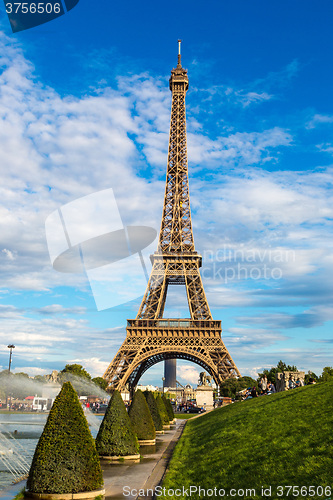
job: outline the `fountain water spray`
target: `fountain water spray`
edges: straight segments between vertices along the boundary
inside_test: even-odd
[[[4,433],[0,432],[0,460],[3,464],[8,472],[13,476],[15,482],[21,479],[28,474],[33,455],[33,450],[28,450],[25,448],[13,437],[10,440]]]

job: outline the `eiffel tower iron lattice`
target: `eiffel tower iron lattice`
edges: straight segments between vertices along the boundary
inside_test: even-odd
[[[187,71],[181,66],[180,44],[179,40],[178,65],[171,72],[169,83],[172,94],[172,103],[166,185],[158,249],[151,257],[152,269],[149,281],[136,319],[127,321],[127,337],[103,376],[108,383],[108,390],[122,390],[127,383],[132,388],[136,386],[143,373],[156,363],[168,359],[178,358],[194,362],[208,371],[217,385],[227,378],[241,376],[221,338],[221,321],[213,320],[205,294],[199,270],[202,264],[202,257],[195,251],[191,219],[188,176],[185,97],[188,89],[188,80]],[[191,317],[187,319],[162,319],[169,285],[182,285],[186,287],[188,303]]]

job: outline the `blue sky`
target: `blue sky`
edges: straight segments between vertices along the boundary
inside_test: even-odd
[[[254,376],[259,370],[275,365],[280,360],[320,374],[324,366],[332,366],[332,287],[333,78],[331,56],[333,51],[332,22],[333,6],[331,1],[237,1],[186,2],[169,4],[80,0],[76,7],[55,21],[12,35],[4,7],[0,6],[0,169],[1,173],[0,238],[1,283],[0,296],[0,368],[8,365],[8,343],[16,344],[12,369],[36,375],[63,368],[66,363],[80,363],[95,376],[102,374],[125,337],[126,320],[135,317],[141,301],[139,295],[134,299],[127,262],[117,272],[125,284],[123,304],[98,311],[87,274],[60,273],[52,268],[45,233],[45,221],[51,214],[70,203],[106,189],[112,188],[124,225],[145,225],[159,230],[163,201],[171,101],[168,79],[177,58],[177,38],[183,39],[182,61],[189,73],[190,87],[186,101],[191,204],[195,244],[204,257],[202,272],[206,294],[215,319],[222,319],[224,341],[242,374]],[[187,317],[186,302],[180,290],[170,292],[167,311],[168,316]],[[195,383],[201,368],[180,362],[177,375],[179,381]],[[143,382],[160,384],[162,365],[157,365],[144,375]],[[84,214],[84,231],[94,230]]]

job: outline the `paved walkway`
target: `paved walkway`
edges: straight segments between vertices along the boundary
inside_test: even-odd
[[[178,419],[176,424],[172,426],[170,430],[166,430],[164,435],[157,435],[157,442],[155,446],[148,446],[140,447],[140,453],[143,457],[138,464],[134,462],[117,464],[106,464],[102,462],[102,466],[106,493],[105,494],[105,500],[120,500],[141,498],[138,495],[140,489],[151,490],[160,483],[173,450],[183,430],[186,420]],[[152,494],[141,497],[144,498],[153,498]]]

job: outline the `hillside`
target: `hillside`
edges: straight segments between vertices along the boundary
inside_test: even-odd
[[[326,500],[333,497],[328,485],[333,488],[333,381],[237,403],[214,411],[199,418],[188,421],[183,434],[175,449],[163,486],[168,489],[196,486],[206,489],[223,488],[229,497],[259,499],[264,498],[261,488],[272,486],[270,498],[309,498]],[[209,493],[199,495],[192,490],[192,498],[209,498]],[[289,491],[287,485],[299,487]],[[171,494],[164,498],[180,498]],[[238,494],[230,492],[231,488],[237,489]],[[255,493],[249,491],[245,489],[255,489]],[[180,497],[187,497],[184,493]]]

